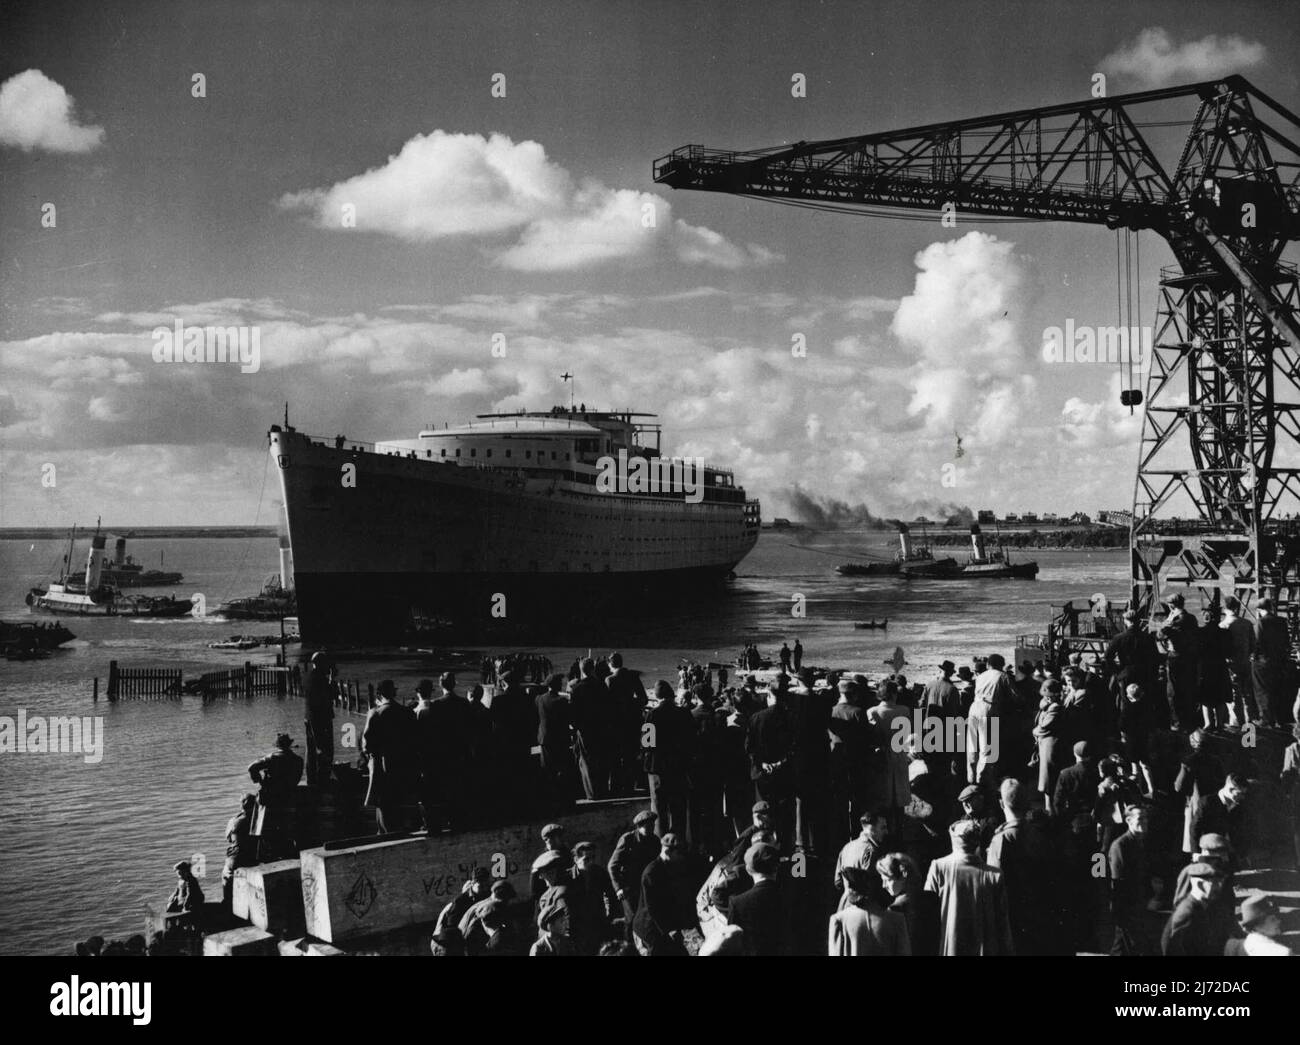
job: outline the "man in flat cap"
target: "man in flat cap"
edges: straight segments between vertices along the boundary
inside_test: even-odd
[[[622,905],[625,918],[625,928],[630,941],[632,922],[639,905],[641,880],[644,870],[660,854],[660,844],[655,832],[657,817],[653,812],[646,810],[634,816],[633,829],[620,835],[608,864],[608,871],[618,899]]]
[[[529,956],[571,956],[579,953],[571,935],[571,906],[566,895],[548,892],[537,913],[538,939],[531,945]]]
[[[1223,955],[1228,941],[1238,934],[1217,915],[1214,903],[1224,887],[1222,866],[1198,860],[1187,868],[1191,891],[1174,909],[1161,937],[1162,953],[1166,956],[1190,956],[1217,957]]]
[[[984,789],[977,785],[968,785],[959,792],[957,797],[963,811],[963,818],[969,820],[977,825],[979,830],[979,853],[982,859],[986,857],[995,832],[1005,822],[999,806],[995,812],[990,812],[988,797]]]
[[[565,838],[565,828],[557,823],[548,823],[541,829],[540,836],[544,844],[544,850],[534,861],[530,882],[532,898],[536,902],[547,888],[556,884],[560,876],[573,866],[573,859]],[[544,860],[549,864],[556,860],[556,881],[547,881],[546,877],[540,873],[540,866]]]

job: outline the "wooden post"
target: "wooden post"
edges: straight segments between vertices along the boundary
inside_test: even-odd
[[[97,703],[99,696],[99,676],[94,677],[92,700]]]
[[[373,683],[368,683],[367,686],[368,691],[367,704],[367,708],[373,708],[375,704],[375,688]]]
[[[244,667],[244,692],[245,698],[250,699],[253,697],[253,670],[251,662],[246,661]]]
[[[118,666],[116,660],[110,660],[107,689],[107,698],[109,702],[116,702],[118,695]]]

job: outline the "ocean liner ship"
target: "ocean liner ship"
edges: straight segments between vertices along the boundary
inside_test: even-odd
[[[699,594],[722,581],[755,545],[759,531],[759,502],[747,498],[730,471],[698,467],[698,491],[673,483],[619,482],[610,490],[610,462],[619,461],[618,477],[663,473],[684,477],[660,452],[661,427],[650,413],[588,411],[571,407],[547,411],[480,415],[469,425],[421,430],[417,437],[372,444],[309,436],[285,424],[270,427],[270,450],[280,477],[292,558],[300,632],[305,642],[381,640],[400,635],[414,619],[442,619],[481,635],[501,624],[544,626],[642,609],[655,598]]]

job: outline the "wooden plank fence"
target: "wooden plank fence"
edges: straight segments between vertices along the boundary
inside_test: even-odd
[[[120,668],[114,659],[109,666],[107,698],[110,702],[126,699],[158,700],[179,699],[186,690],[196,691],[205,703],[220,699],[251,698],[262,695],[274,695],[281,698],[301,696],[301,671],[298,666],[258,665],[246,661],[242,668],[205,673],[187,687],[182,677],[182,669]],[[95,679],[94,697],[98,700],[98,679]]]
[[[288,696],[297,697],[301,695],[301,672],[298,666],[289,667],[258,665],[246,661],[242,668],[205,673],[198,679],[197,688],[205,704],[220,699],[249,699],[261,695],[273,695],[282,698]]]
[[[107,692],[107,698],[111,703],[121,699],[137,699],[152,700],[179,699],[182,691],[182,674],[181,669],[119,668],[117,660],[110,661]]]

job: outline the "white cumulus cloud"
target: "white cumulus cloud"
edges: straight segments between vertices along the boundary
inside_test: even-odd
[[[933,243],[915,256],[918,272],[912,293],[900,300],[890,328],[902,344],[916,350],[918,357],[910,370],[911,399],[907,412],[924,416],[931,430],[974,432],[995,443],[1010,436],[1014,428],[1003,420],[1015,398],[1009,390],[1015,381],[1019,395],[1028,391],[1020,382],[1028,357],[1025,342],[1018,335],[1015,317],[1022,313],[1023,274],[1012,244],[980,232],[972,232],[959,239]]]
[[[527,272],[571,270],[609,262],[669,256],[688,264],[707,264],[728,269],[776,262],[781,256],[758,245],[735,245],[717,232],[673,218],[671,204],[655,194],[609,187],[594,179],[577,180],[565,169],[549,160],[539,142],[516,142],[504,135],[455,134],[437,130],[411,139],[384,164],[328,187],[286,193],[278,202],[283,209],[307,213],[319,227],[378,232],[412,242],[426,243],[457,236],[484,239],[498,264]]]
[[[1241,73],[1262,63],[1266,57],[1265,45],[1236,35],[1210,35],[1176,44],[1168,31],[1161,27],[1151,27],[1141,31],[1133,41],[1124,44],[1101,60],[1100,67],[1107,75],[1118,75],[1140,87],[1155,88],[1186,81],[1196,82],[1234,73]]]
[[[102,143],[105,133],[102,127],[80,125],[75,118],[73,100],[63,87],[38,70],[29,69],[10,78],[0,85],[0,143],[31,151],[35,149],[61,153],[82,153],[90,151]]]

